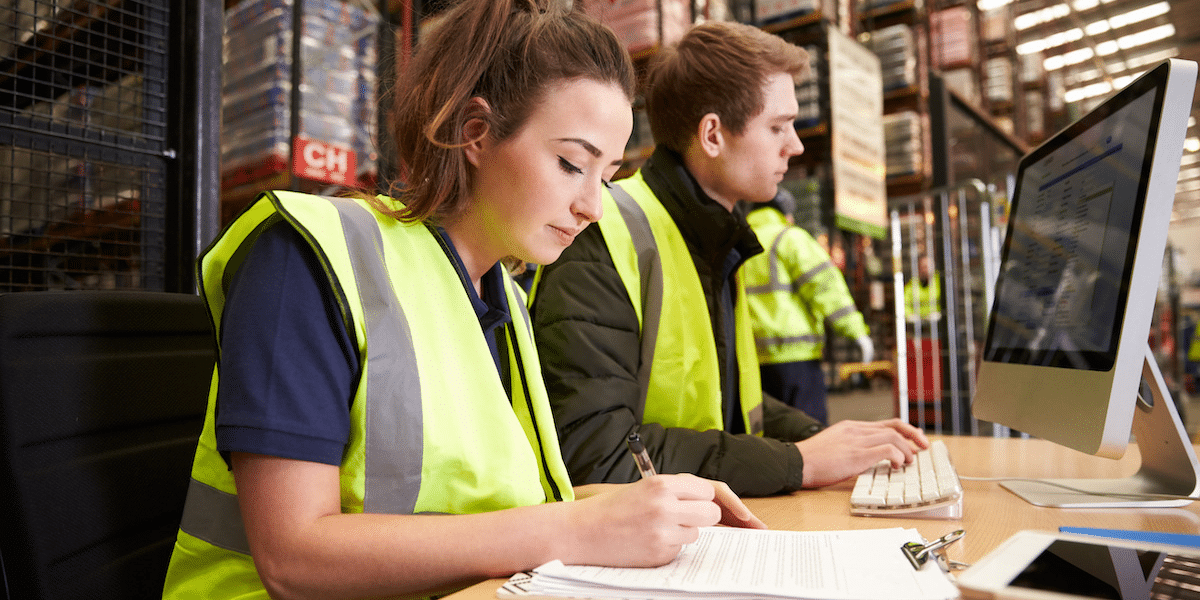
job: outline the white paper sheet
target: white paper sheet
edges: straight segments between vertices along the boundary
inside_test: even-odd
[[[557,560],[535,569],[533,573],[516,576],[497,593],[501,597],[520,595],[591,598],[803,598],[819,600],[942,600],[958,597],[958,590],[932,560],[917,572],[900,551],[903,543],[921,540],[917,530],[896,528],[863,530],[799,532],[754,530],[720,527],[702,529],[698,542],[685,546],[675,561],[658,568],[614,568],[564,565]]]

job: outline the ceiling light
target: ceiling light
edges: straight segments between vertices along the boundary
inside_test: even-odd
[[[1069,103],[1109,93],[1114,89],[1109,82],[1098,82],[1081,87],[1067,90],[1064,95],[1065,102]],[[1200,139],[1197,139],[1198,143],[1200,143]]]
[[[1059,46],[1082,39],[1085,36],[1083,30],[1079,28],[1074,28],[1047,36],[1047,37],[1026,42],[1018,45],[1016,51],[1020,54],[1028,54],[1041,51]]]
[[[977,5],[978,9],[982,12],[997,9],[1010,4],[1013,0],[978,0]]]
[[[1196,137],[1190,137],[1185,140],[1184,148],[1189,152],[1195,152],[1200,151],[1200,138]]]
[[[1108,20],[1109,25],[1114,29],[1138,22],[1144,21],[1169,12],[1169,6],[1167,2],[1163,1],[1114,16]]]
[[[1150,43],[1173,36],[1175,33],[1175,26],[1169,23],[1164,25],[1145,30],[1118,38],[1117,43],[1121,49],[1127,49]]]
[[[1019,31],[1049,22],[1069,15],[1071,11],[1070,7],[1065,4],[1059,4],[1042,9],[1022,14],[1018,16],[1014,19],[1014,28]]]

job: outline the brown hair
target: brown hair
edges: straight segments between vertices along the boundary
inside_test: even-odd
[[[456,215],[469,200],[470,175],[463,147],[476,140],[463,140],[463,127],[470,118],[483,119],[482,137],[488,135],[501,142],[520,129],[545,95],[548,88],[564,80],[586,79],[619,85],[631,103],[637,86],[630,57],[611,30],[580,11],[565,9],[558,0],[463,0],[446,12],[434,30],[421,41],[405,72],[398,79],[387,119],[405,182],[391,184],[392,195],[403,199],[404,207],[398,211],[387,210],[378,202],[377,207],[405,222],[426,220],[441,221]],[[483,98],[491,112],[471,109],[471,98]]]
[[[775,35],[749,25],[730,22],[709,22],[693,26],[679,42],[660,53],[651,65],[647,75],[646,110],[655,141],[679,153],[684,153],[704,114],[716,113],[722,125],[736,135],[741,134],[749,120],[764,109],[763,87],[769,77],[779,73],[787,73],[797,80],[809,75],[809,61],[807,52]]]

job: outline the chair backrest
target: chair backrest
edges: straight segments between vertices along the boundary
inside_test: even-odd
[[[74,291],[0,293],[0,583],[9,600],[122,599],[159,598],[183,505],[196,443],[201,430],[215,354],[210,321],[198,295],[139,291]]]

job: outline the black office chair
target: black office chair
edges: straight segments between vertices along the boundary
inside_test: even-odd
[[[74,291],[0,293],[0,567],[1,597],[11,600],[121,599],[161,598],[164,576],[180,518],[196,443],[201,429],[214,357],[211,325],[201,300],[195,295],[134,291]]]

